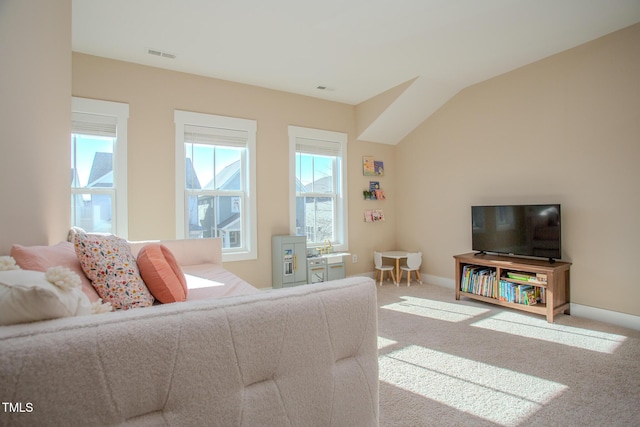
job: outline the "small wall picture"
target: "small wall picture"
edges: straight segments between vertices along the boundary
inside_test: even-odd
[[[375,164],[373,156],[363,156],[363,175],[366,176],[374,176],[376,175],[375,170]]]
[[[373,156],[363,156],[363,176],[384,176],[384,165],[382,161],[376,161]]]
[[[386,198],[384,194],[384,192],[380,187],[380,182],[378,181],[370,181],[369,184],[369,193],[370,197],[369,198],[373,200],[385,200]]]
[[[385,220],[383,211],[381,210],[368,210],[364,211],[364,221],[367,222],[381,222]]]
[[[384,165],[382,161],[374,161],[374,169],[375,173],[374,174],[378,176],[383,176],[384,174]]]

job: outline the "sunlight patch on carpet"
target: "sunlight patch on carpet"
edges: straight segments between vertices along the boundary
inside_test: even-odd
[[[604,353],[611,354],[626,340],[625,336],[581,328],[549,323],[543,318],[538,319],[516,313],[504,311],[485,319],[480,320],[472,324],[472,326],[510,334],[569,346]]]
[[[377,339],[378,346],[378,350],[384,349],[384,348],[392,346],[399,343],[396,341],[392,340],[382,337],[378,336],[378,341]]]
[[[413,345],[379,357],[380,380],[424,397],[503,426],[517,426],[529,416],[539,410],[549,401],[563,393],[568,387],[562,384],[480,362]]]
[[[414,315],[450,322],[460,322],[468,320],[476,316],[489,312],[491,310],[480,308],[467,306],[422,298],[418,298],[407,296],[401,296],[404,301],[382,306],[381,308]]]

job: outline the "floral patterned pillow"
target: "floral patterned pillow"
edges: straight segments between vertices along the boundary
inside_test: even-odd
[[[131,253],[130,247],[127,241],[114,235],[102,235],[82,233],[77,233],[75,240],[75,250],[83,270],[104,302],[110,302],[114,309],[127,309],[150,306],[154,303],[154,298],[141,278],[135,257]]]

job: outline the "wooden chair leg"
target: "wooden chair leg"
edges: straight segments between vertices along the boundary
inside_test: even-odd
[[[416,276],[419,283],[422,284],[422,282],[420,272],[419,270],[416,270]]]

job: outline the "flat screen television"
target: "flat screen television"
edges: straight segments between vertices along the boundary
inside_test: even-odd
[[[472,250],[482,253],[493,253],[544,258],[548,258],[550,262],[561,258],[561,208],[559,204],[537,204],[530,205],[472,206]]]

